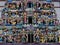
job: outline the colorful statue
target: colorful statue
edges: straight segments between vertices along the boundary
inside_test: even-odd
[[[24,23],[27,23],[27,14],[25,12],[23,15],[24,19]]]
[[[27,35],[25,30],[23,28],[22,33],[21,41],[24,43],[25,43],[29,40],[27,40]]]
[[[1,18],[0,20],[0,25],[2,25],[3,24],[3,20]]]
[[[40,41],[41,43],[45,43],[45,38],[43,33],[41,33],[40,37]]]
[[[37,29],[34,34],[34,42],[37,42],[35,43],[40,42],[40,33],[41,33],[39,29]]]
[[[16,19],[13,18],[11,21],[12,26],[13,25],[16,25],[17,23]]]
[[[13,42],[12,37],[12,35],[9,35],[8,40],[9,43],[12,43]]]
[[[0,37],[0,43],[4,42],[3,41],[3,39],[1,35]]]
[[[34,18],[33,23],[37,23],[37,17],[38,19],[37,15],[39,14],[35,13],[34,12],[33,18],[33,20]]]

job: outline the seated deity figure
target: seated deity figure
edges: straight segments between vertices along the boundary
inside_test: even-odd
[[[45,10],[49,10],[50,9],[48,5],[46,3],[44,4],[43,5],[43,9]]]
[[[52,18],[49,22],[49,25],[54,25],[54,22]]]
[[[15,17],[19,17],[19,12],[17,10],[16,13]]]
[[[4,33],[7,29],[4,25],[3,28],[3,35]]]
[[[41,19],[38,19],[37,23],[40,24],[41,24]]]
[[[17,23],[17,21],[14,17],[11,21],[12,26],[13,25],[16,25]]]
[[[20,43],[21,41],[21,35],[22,37],[21,33],[18,33],[16,37],[16,43]]]
[[[11,26],[11,21],[10,23],[11,19],[12,18],[8,18],[7,20],[6,18],[6,22],[5,25],[7,26]]]
[[[51,43],[51,42],[55,42],[54,34],[49,34],[48,36],[48,40],[47,41]]]
[[[45,43],[45,38],[43,33],[39,36],[42,36],[40,38],[40,42],[43,43]]]
[[[11,9],[17,9],[17,7],[16,3],[12,3]]]

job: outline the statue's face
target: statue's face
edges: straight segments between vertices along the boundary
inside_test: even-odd
[[[23,31],[25,31],[24,28]]]
[[[36,13],[33,14],[36,15]]]
[[[6,20],[9,22],[10,22],[10,19]]]
[[[11,7],[11,8],[15,8],[15,7],[14,3]]]
[[[46,7],[46,5],[43,6]]]
[[[37,29],[37,32],[39,32],[39,29]]]
[[[13,5],[9,4],[10,7]]]
[[[38,21],[41,21],[41,19],[38,19]]]
[[[10,38],[13,36],[9,35],[9,39]]]
[[[26,13],[23,14],[26,15]]]
[[[18,23],[22,20],[17,20],[17,24]]]
[[[15,8],[15,5],[13,5],[13,8]]]
[[[18,12],[15,13],[18,14]]]
[[[50,6],[49,4],[48,7]]]

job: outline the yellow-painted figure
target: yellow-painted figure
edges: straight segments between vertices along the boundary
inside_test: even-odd
[[[42,32],[40,39],[41,44],[42,43],[45,43],[45,39],[43,34]]]
[[[14,17],[11,21],[11,23],[12,25],[16,25],[17,22],[15,18]]]
[[[2,21],[4,20],[0,19],[0,25],[4,22]]]
[[[48,42],[55,42],[54,37],[55,39],[54,35],[55,34],[48,34]]]
[[[59,44],[60,42],[60,35],[58,36],[59,40]]]
[[[38,18],[38,13],[34,13],[33,18],[33,23],[37,23],[36,22]]]
[[[37,13],[34,13],[34,18],[37,18],[38,14],[37,16]]]

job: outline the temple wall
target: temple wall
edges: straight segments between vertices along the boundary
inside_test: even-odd
[[[57,13],[57,17],[59,20],[60,22],[60,8],[55,8],[55,9]],[[59,2],[51,2],[55,5],[53,6],[60,6]],[[4,6],[5,5],[5,1],[0,1],[0,6]],[[0,19],[1,17],[1,10],[5,7],[0,7]],[[39,0],[34,0],[33,1],[34,3]],[[28,2],[28,0],[27,1],[25,0],[23,1]],[[42,1],[41,2],[42,4]],[[44,2],[45,2],[45,1],[44,0]],[[32,0],[31,0],[31,1],[32,1]]]

